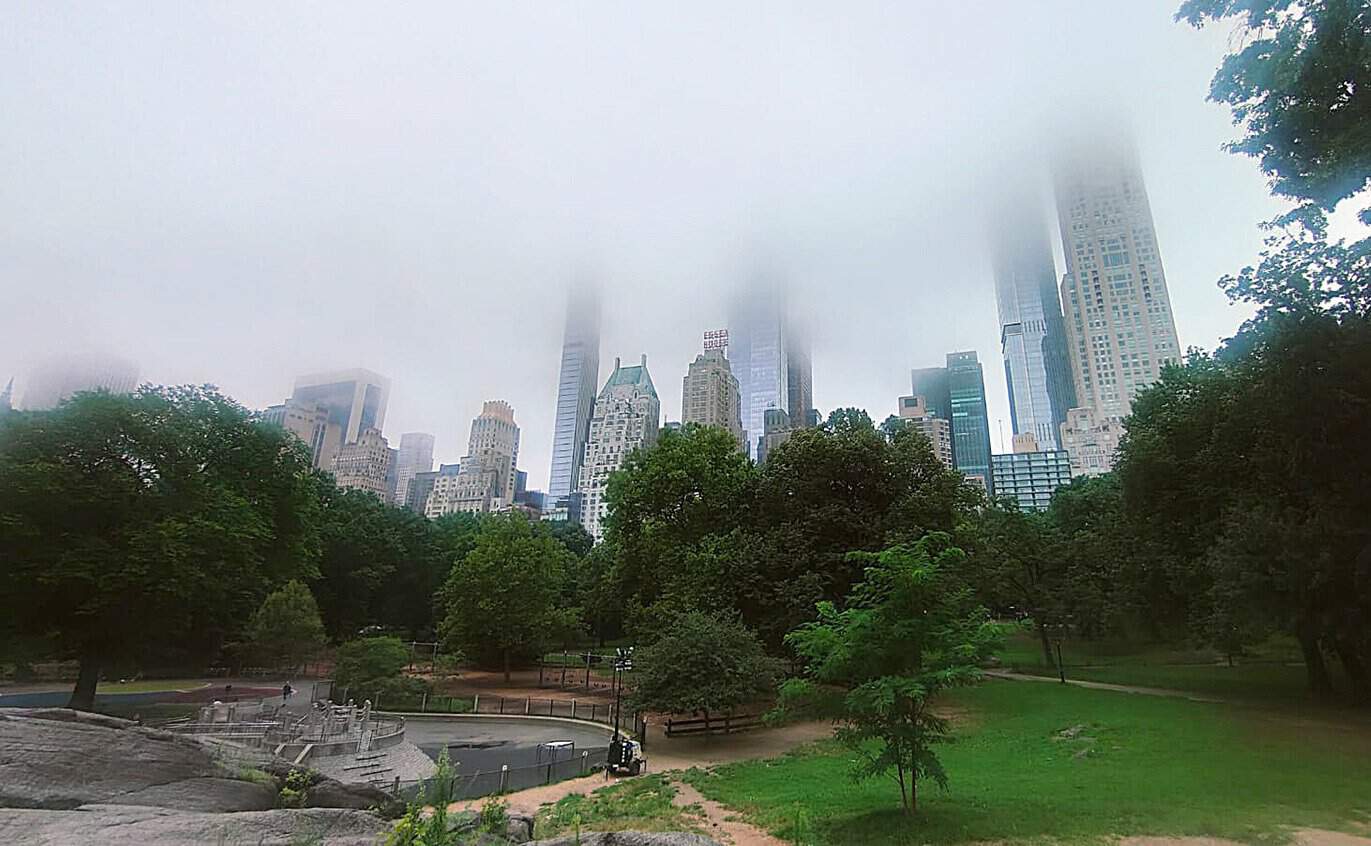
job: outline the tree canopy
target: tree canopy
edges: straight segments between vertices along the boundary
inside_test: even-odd
[[[739,622],[726,616],[691,610],[672,619],[654,642],[635,651],[632,702],[637,709],[667,713],[728,712],[749,704],[770,699],[774,695],[780,668],[778,662],[768,657],[755,634]]]
[[[252,618],[248,633],[255,648],[273,666],[297,666],[324,646],[325,633],[315,598],[304,584],[297,580],[293,580],[267,596]]]

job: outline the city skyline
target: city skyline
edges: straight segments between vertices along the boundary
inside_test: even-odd
[[[1221,149],[1236,133],[1226,109],[1203,99],[1226,39],[1174,23],[1172,4],[1057,4],[1045,11],[1011,7],[989,20],[959,7],[913,10],[890,3],[846,11],[844,40],[821,39],[833,20],[816,10],[769,18],[745,10],[727,26],[696,27],[700,10],[567,8],[538,14],[488,8],[454,28],[449,11],[418,8],[412,22],[365,20],[343,8],[326,21],[284,10],[267,36],[228,10],[170,17],[147,10],[19,11],[1,38],[14,151],[25,162],[5,198],[14,231],[3,249],[14,296],[0,315],[0,382],[16,376],[16,399],[32,364],[68,349],[103,352],[140,362],[142,379],[165,384],[212,382],[251,409],[280,403],[296,373],[361,365],[394,379],[386,432],[432,431],[440,462],[461,458],[466,425],[487,398],[505,397],[519,409],[529,486],[547,489],[566,283],[584,269],[602,283],[605,306],[599,373],[608,372],[611,351],[648,351],[659,386],[683,378],[703,328],[727,325],[725,293],[756,266],[775,266],[813,313],[814,406],[884,409],[907,392],[907,368],[955,349],[975,349],[983,360],[994,450],[1011,428],[996,322],[992,271],[978,220],[995,191],[982,178],[1004,159],[1041,167],[1052,140],[1081,130],[1087,103],[1112,103],[1135,129],[1181,344],[1212,347],[1249,313],[1226,304],[1214,281],[1256,259],[1263,234],[1254,225],[1285,208],[1270,197],[1256,163]],[[952,51],[934,33],[975,30],[976,50]],[[1112,33],[1063,48],[1057,22],[1068,16],[1079,33]],[[129,50],[139,44],[190,44],[223,42],[225,51]],[[679,398],[673,389],[662,394],[663,416],[679,420]],[[1065,272],[1059,234],[1050,234],[1057,273]],[[492,72],[514,64],[515,79]]]

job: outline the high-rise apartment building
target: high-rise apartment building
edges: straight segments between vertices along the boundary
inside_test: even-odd
[[[394,501],[398,503],[406,503],[409,484],[417,473],[432,471],[435,440],[433,434],[415,432],[401,434],[395,465],[395,478]]]
[[[1137,154],[1130,143],[1093,137],[1066,151],[1055,167],[1056,199],[1067,269],[1060,285],[1078,406],[1091,410],[1098,421],[1118,421],[1127,415],[1137,392],[1158,380],[1163,364],[1180,361],[1180,349],[1151,212]]]
[[[1070,410],[1066,421],[1062,427],[1062,448],[1069,452],[1072,476],[1094,476],[1109,472],[1112,468],[1123,431],[1122,421],[1112,419],[1098,419],[1092,409],[1079,407]]]
[[[579,287],[573,291],[568,307],[560,366],[553,446],[548,496],[554,499],[565,496],[578,488],[579,475],[584,459],[585,446],[598,383],[600,322],[600,308],[597,293],[590,287]]]
[[[472,422],[467,455],[461,459],[459,474],[449,482],[437,479],[425,512],[431,517],[454,512],[485,513],[502,509],[513,503],[517,480],[516,472],[520,430],[515,422],[513,408],[505,401],[486,401],[481,412]]]
[[[759,464],[764,463],[772,452],[790,439],[794,428],[787,413],[780,409],[767,409],[764,415],[764,427],[762,436],[759,440],[757,460]]]
[[[691,363],[683,380],[682,424],[693,423],[725,429],[734,435],[742,449],[746,449],[746,441],[740,417],[740,397],[738,381],[733,374],[724,347],[720,341],[711,342],[707,337],[707,348]],[[719,333],[710,333],[717,337]]]
[[[951,427],[950,421],[933,415],[928,406],[926,398],[922,396],[907,396],[899,398],[898,416],[905,425],[924,435],[929,441],[936,457],[948,468],[955,467],[953,455]]]
[[[990,437],[982,368],[974,351],[947,353],[945,367],[916,369],[912,371],[912,395],[924,397],[928,415],[949,421],[951,430],[953,461],[956,469],[993,493]]]
[[[1013,198],[1016,204],[999,215],[992,228],[992,260],[1001,338],[1013,433],[1030,433],[1046,449],[1056,448],[1067,410],[1076,404],[1067,347],[1065,327],[1057,292],[1057,278],[1046,227],[1034,198],[1024,193]]]
[[[27,410],[46,410],[54,408],[77,392],[103,390],[118,394],[132,393],[138,388],[139,368],[132,362],[118,358],[90,355],[67,355],[44,361],[30,372],[25,386],[23,408]]]
[[[1070,483],[1071,475],[1070,461],[1067,452],[1061,449],[1039,450],[1030,435],[1026,434],[1015,445],[1014,453],[993,456],[993,473],[996,497],[1013,499],[1022,511],[1043,511],[1049,506],[1052,496],[1059,487]]]
[[[266,408],[259,415],[260,421],[267,424],[278,426],[292,433],[310,449],[311,459],[315,467],[320,467],[320,456],[328,437],[329,425],[327,408],[318,404],[299,401],[292,398],[281,404]],[[335,444],[340,439],[334,438]]]
[[[428,499],[433,490],[439,471],[430,470],[417,472],[412,476],[406,488],[404,499],[398,503],[408,510],[420,514],[425,514]]]
[[[647,357],[643,354],[640,365],[624,367],[616,357],[614,370],[596,399],[594,414],[591,421],[580,482],[582,521],[584,527],[597,541],[602,538],[607,507],[604,497],[608,478],[635,449],[656,443],[660,419],[660,403],[647,368]]]
[[[342,446],[357,442],[362,432],[368,429],[383,430],[391,382],[384,377],[365,369],[356,369],[346,371],[311,374],[297,378],[290,399],[302,407],[320,406],[326,411],[327,423],[323,441],[316,453],[316,466],[325,469],[332,468],[334,458]]]
[[[373,493],[386,502],[393,502],[393,488],[387,481],[393,478],[392,469],[395,451],[390,449],[387,441],[377,428],[368,428],[361,431],[357,439],[341,446],[333,459],[333,472],[336,485],[340,488],[364,490]]]
[[[742,425],[748,439],[748,453],[756,458],[765,428],[765,411],[776,408],[789,414],[791,406],[789,352],[794,340],[787,329],[786,308],[782,289],[777,283],[762,281],[741,293],[733,302],[729,319],[729,350],[733,372],[739,383]]]

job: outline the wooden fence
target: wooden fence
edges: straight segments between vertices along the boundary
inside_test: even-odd
[[[692,718],[683,720],[670,718],[666,721],[664,730],[667,737],[686,736],[698,734],[724,734],[758,728],[764,725],[762,714],[726,714],[722,717],[706,715],[701,718]]]

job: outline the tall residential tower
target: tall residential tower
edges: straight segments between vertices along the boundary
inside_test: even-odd
[[[768,409],[777,409],[786,413],[792,427],[806,426],[812,419],[812,378],[808,337],[801,328],[790,323],[783,287],[775,281],[761,280],[739,294],[731,305],[729,321],[729,351],[733,372],[739,383],[742,424],[747,436],[749,454],[758,458],[760,442],[766,429],[766,413]]]
[[[584,464],[580,476],[579,489],[582,495],[582,525],[598,542],[604,535],[603,521],[608,511],[604,496],[609,475],[618,469],[633,450],[656,443],[660,421],[660,402],[647,368],[647,356],[643,355],[640,365],[624,367],[616,357],[614,370],[596,400],[587,441]]]
[[[1057,279],[1045,221],[1040,217],[1038,199],[1028,191],[1014,196],[994,222],[992,232],[992,259],[1002,346],[1013,434],[1032,434],[1042,449],[1055,449],[1059,443],[1060,429],[1068,410],[1076,404],[1066,343],[1065,327],[1056,289]]]
[[[738,383],[731,370],[729,360],[726,356],[727,332],[706,332],[704,350],[689,366],[687,375],[683,379],[682,424],[695,423],[724,429],[733,434],[740,447],[746,450],[746,440],[740,418],[740,397]]]
[[[579,287],[573,291],[568,307],[560,369],[548,497],[553,501],[577,490],[598,381],[600,321],[600,307],[597,293],[593,288]]]

